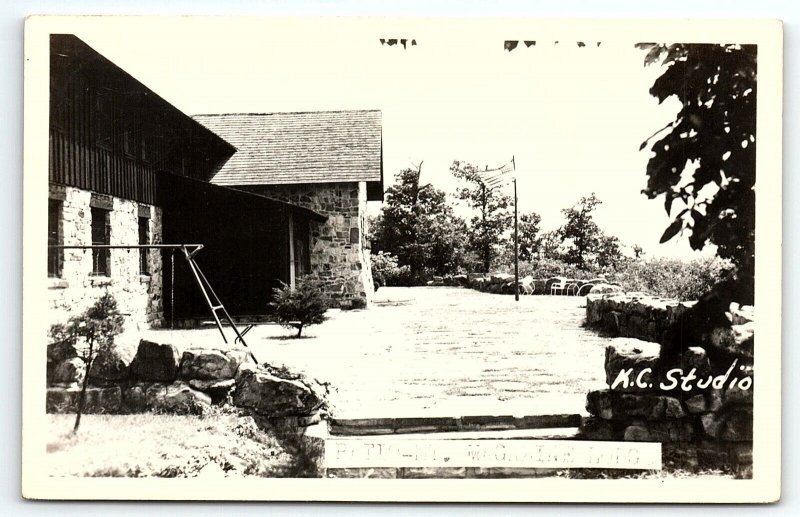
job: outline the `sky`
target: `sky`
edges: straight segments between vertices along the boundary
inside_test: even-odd
[[[530,48],[521,43],[511,53],[503,49],[503,37],[496,31],[465,31],[445,23],[423,25],[409,34],[384,34],[368,24],[339,26],[329,19],[323,31],[318,24],[298,20],[267,24],[262,21],[237,22],[223,19],[182,24],[134,23],[85,29],[75,34],[185,113],[268,112],[357,109],[382,110],[384,170],[387,187],[396,172],[422,161],[422,181],[452,193],[457,185],[449,170],[454,159],[481,166],[498,167],[516,158],[520,213],[535,211],[541,215],[543,230],[555,229],[564,222],[561,210],[594,192],[603,203],[596,211],[596,221],[606,233],[617,236],[624,244],[642,246],[648,256],[694,256],[685,237],[659,245],[659,239],[670,220],[660,199],[650,201],[642,194],[649,151],[638,151],[642,141],[674,118],[679,106],[674,100],[660,104],[647,92],[661,70],[643,65],[644,52],[634,47],[635,41],[586,39],[580,48],[576,39],[540,39]],[[416,46],[382,46],[378,36],[415,38]],[[370,213],[376,213],[381,205],[371,202]]]

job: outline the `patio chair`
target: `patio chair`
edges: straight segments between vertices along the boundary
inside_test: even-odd
[[[567,286],[566,279],[565,277],[557,277],[558,281],[551,284],[550,294],[553,295],[558,294],[563,295],[565,290]]]
[[[577,294],[579,287],[577,283],[571,283],[569,284],[568,284],[565,290],[565,294],[569,296],[573,296]]]
[[[580,296],[583,291],[584,293],[585,294],[589,294],[589,293],[594,286],[596,284],[592,283],[586,283],[578,289],[577,295]]]
[[[534,282],[532,276],[526,276],[518,282],[518,293],[528,295],[533,295],[535,291],[535,287]]]

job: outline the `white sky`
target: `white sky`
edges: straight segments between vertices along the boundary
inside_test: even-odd
[[[645,169],[649,153],[637,151],[642,141],[673,118],[678,108],[677,101],[660,105],[647,93],[659,69],[643,67],[643,53],[627,41],[588,41],[579,49],[574,38],[554,44],[552,37],[528,48],[522,43],[512,52],[503,51],[503,37],[477,32],[465,34],[443,24],[434,32],[419,31],[416,47],[381,46],[373,30],[335,30],[320,33],[316,27],[299,20],[270,26],[245,22],[221,36],[215,29],[225,20],[177,25],[125,23],[112,30],[88,29],[75,34],[185,113],[261,112],[351,109],[382,109],[385,181],[390,185],[396,172],[424,159],[422,180],[450,192],[455,184],[448,169],[455,159],[495,168],[516,157],[521,212],[536,211],[542,215],[544,229],[552,229],[562,224],[561,210],[594,191],[603,202],[595,215],[599,226],[625,243],[641,245],[649,255],[687,256],[692,254],[685,238],[659,246],[659,237],[669,222],[661,200],[648,200],[640,193],[646,182]]]

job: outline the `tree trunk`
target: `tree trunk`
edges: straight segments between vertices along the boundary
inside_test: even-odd
[[[86,369],[78,401],[76,418],[72,433],[76,434],[79,428],[83,411],[85,407],[86,392],[88,387],[90,369],[93,361],[93,350],[94,340],[92,339],[89,344],[88,359],[85,361],[86,365]]]

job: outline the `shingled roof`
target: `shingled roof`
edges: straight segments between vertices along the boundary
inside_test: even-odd
[[[354,111],[218,114],[197,115],[192,117],[238,149],[211,179],[212,183],[223,185],[263,185],[360,181],[382,183],[382,124],[380,110],[360,110]]]

